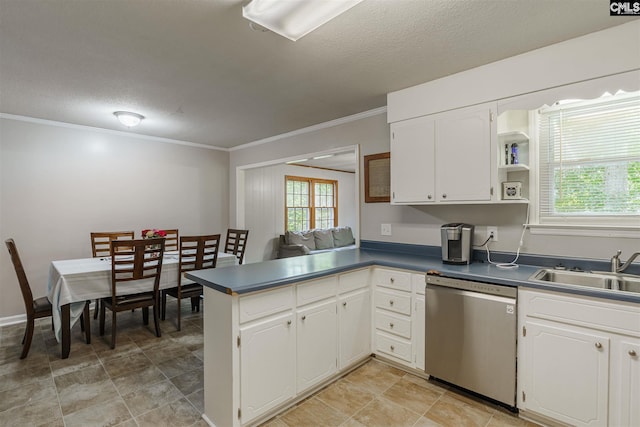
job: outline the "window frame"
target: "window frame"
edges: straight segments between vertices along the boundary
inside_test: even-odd
[[[587,234],[592,235],[593,231],[597,229],[596,235],[607,234],[604,230],[616,228],[638,229],[639,215],[619,214],[621,215],[550,215],[542,213],[541,168],[543,167],[542,160],[540,138],[540,116],[539,109],[535,109],[533,116],[532,126],[530,128],[533,132],[535,142],[534,146],[530,145],[530,149],[535,149],[535,160],[532,159],[532,166],[535,165],[531,170],[536,175],[531,177],[530,185],[535,186],[534,197],[530,200],[533,204],[532,208],[532,220],[530,224],[533,228],[546,228],[553,229],[556,234],[559,227],[575,229],[569,234],[574,234],[576,228],[581,228],[585,230],[592,230]],[[580,102],[579,104],[591,103],[596,102],[599,98],[593,98]],[[601,99],[606,102],[607,98]]]
[[[329,184],[333,184],[333,192],[334,204],[333,209],[334,213],[333,220],[333,227],[337,227],[338,223],[338,180],[322,178],[317,178],[289,175],[285,175],[284,186],[284,230],[288,232],[288,211],[290,207],[287,203],[287,183],[290,181],[294,181],[305,182],[309,184],[309,206],[306,207],[310,210],[309,224],[312,230],[315,228],[315,212],[316,208],[315,203],[315,183]],[[297,231],[305,231],[303,230],[294,230]]]

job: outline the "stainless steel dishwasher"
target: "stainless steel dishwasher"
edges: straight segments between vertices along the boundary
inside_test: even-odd
[[[425,372],[431,376],[502,403],[514,410],[516,403],[516,351],[517,323],[516,308],[517,288],[431,275],[426,275],[426,303]]]

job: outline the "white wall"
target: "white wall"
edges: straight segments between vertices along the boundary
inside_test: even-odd
[[[354,230],[356,226],[356,217],[355,192],[356,178],[354,173],[341,172],[284,164],[269,166],[245,170],[245,225],[250,231],[247,249],[245,256],[246,262],[256,262],[276,258],[278,236],[284,232],[284,191],[285,175],[301,176],[313,178],[338,180],[338,226],[349,226]]]
[[[87,128],[28,122],[1,118],[0,123],[0,239],[14,237],[35,297],[46,295],[48,268],[52,260],[91,257],[89,232],[96,231],[134,230],[138,234],[142,228],[178,228],[181,235],[220,232],[224,236],[228,223],[228,153],[224,151],[160,142],[119,133]],[[7,249],[0,250],[0,319],[25,313],[16,277]]]

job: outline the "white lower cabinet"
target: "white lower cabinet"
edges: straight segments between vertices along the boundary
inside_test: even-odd
[[[425,371],[425,323],[426,319],[425,288],[425,278],[424,274],[412,274],[412,281],[414,296],[412,320],[413,326],[413,343],[415,368],[422,371]]]
[[[296,383],[294,366],[296,361],[296,342],[295,325],[293,321],[293,313],[288,312],[282,315],[274,316],[240,329],[240,389],[242,393],[241,406],[241,412],[243,419],[252,419],[266,412],[293,397],[296,391]]]
[[[590,426],[606,425],[609,375],[608,369],[610,350],[610,342],[606,336],[566,325],[555,326],[539,321],[526,321],[527,356],[523,379],[528,386],[523,391],[527,409],[548,417],[573,425]]]
[[[529,414],[576,426],[631,426],[640,425],[640,310],[638,304],[606,301],[601,299],[534,290],[520,289],[518,297],[519,334],[518,349],[518,406],[523,414]]]
[[[640,338],[634,339],[626,337],[623,339],[615,340],[612,349],[612,357],[616,371],[612,373],[614,379],[611,383],[611,399],[613,403],[611,410],[610,423],[611,426],[640,426]],[[640,330],[640,322],[636,325]]]
[[[339,368],[343,369],[363,359],[371,354],[371,340],[370,291],[367,284],[366,288],[358,290],[354,292],[340,296],[338,302],[338,319],[340,327],[339,334]]]
[[[373,275],[374,303],[374,327],[375,353],[408,367],[414,367],[414,349],[413,334],[414,323],[412,319],[414,298],[411,279],[411,273],[399,270],[382,268],[375,268]]]
[[[297,325],[296,380],[297,384],[296,391],[300,393],[334,374],[337,370],[337,321],[336,302],[335,298],[297,311]]]

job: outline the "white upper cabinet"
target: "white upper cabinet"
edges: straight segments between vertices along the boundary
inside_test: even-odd
[[[432,116],[427,116],[391,124],[391,157],[390,161],[392,198],[390,202],[396,204],[415,203],[426,203],[435,201],[435,175],[434,164],[435,142],[435,122]]]
[[[442,202],[455,201],[490,201],[492,196],[492,152],[492,134],[496,134],[493,123],[496,107],[494,102],[471,107],[464,108],[441,114],[436,122],[436,154],[435,158],[436,180],[436,194],[437,200]]]
[[[495,125],[492,119],[495,115],[496,104],[492,102],[480,105],[408,120],[391,124],[391,174],[392,204],[426,204],[436,202],[487,202],[492,200],[495,160],[495,149],[491,143],[495,134]]]

